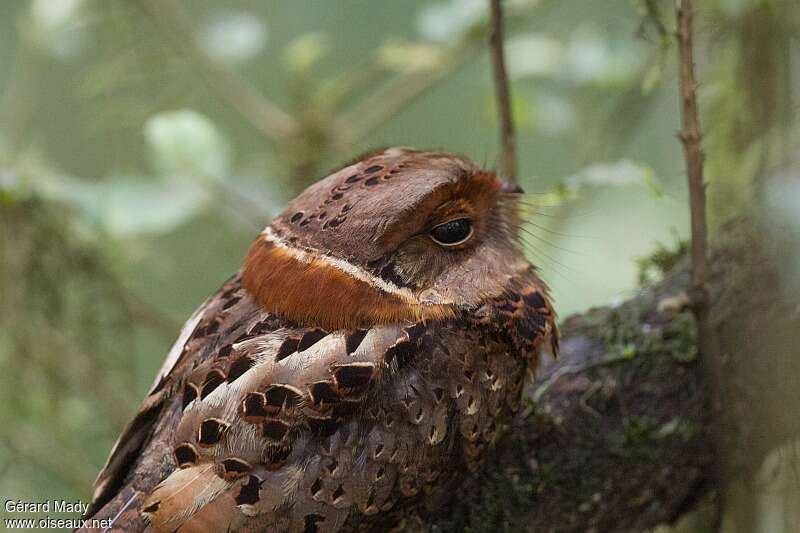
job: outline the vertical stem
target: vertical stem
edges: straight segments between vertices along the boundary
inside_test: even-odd
[[[490,0],[490,28],[489,41],[500,128],[501,155],[500,174],[506,179],[512,182],[516,182],[517,174],[516,142],[511,105],[510,91],[504,56],[503,31],[503,17],[501,0]]]
[[[703,175],[703,153],[701,144],[702,136],[698,113],[693,53],[693,9],[692,0],[675,0],[677,23],[677,34],[679,57],[682,130],[680,136],[685,152],[689,190],[691,225],[691,272],[692,296],[697,308],[706,307],[707,252],[707,237],[705,207],[705,187]]]
[[[695,76],[693,50],[693,23],[694,11],[693,0],[675,0],[678,50],[682,129],[679,136],[684,148],[689,192],[691,227],[691,284],[689,292],[691,306],[697,325],[699,352],[711,378],[712,415],[716,453],[714,469],[718,497],[715,530],[720,532],[725,505],[724,466],[725,462],[722,422],[725,413],[720,411],[720,400],[721,359],[710,322],[707,283],[707,235],[705,186],[703,172],[702,132],[700,124],[696,92],[697,84]]]

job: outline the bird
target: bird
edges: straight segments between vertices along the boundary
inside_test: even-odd
[[[259,234],[247,252],[241,268],[198,308],[183,328],[137,413],[122,433],[96,480],[83,531],[230,532],[327,532],[383,530],[410,510],[448,500],[459,479],[478,471],[502,424],[519,410],[523,387],[540,363],[542,352],[558,352],[556,314],[546,285],[525,255],[519,232],[521,188],[463,157],[443,152],[394,147],[375,151],[307,187]]]

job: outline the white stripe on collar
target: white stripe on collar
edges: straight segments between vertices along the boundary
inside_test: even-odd
[[[416,304],[420,303],[416,296],[407,288],[402,288],[391,282],[376,276],[363,268],[352,264],[342,259],[318,252],[312,252],[291,245],[275,234],[271,227],[267,227],[262,233],[263,238],[284,250],[294,258],[308,264],[315,260],[321,261],[347,274],[352,277],[388,294],[394,295],[410,303]]]

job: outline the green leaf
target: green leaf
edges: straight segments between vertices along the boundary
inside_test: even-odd
[[[108,185],[101,215],[101,223],[108,232],[119,237],[148,233],[163,233],[173,229],[198,213],[209,199],[207,193],[198,187],[186,182],[174,181],[166,183],[156,183],[134,178],[124,178],[115,180]]]
[[[20,30],[25,33],[30,43],[37,48],[58,59],[67,59],[78,54],[85,48],[89,35],[89,21],[86,13],[85,0],[33,0],[30,5],[30,11],[22,21]]]
[[[256,57],[265,48],[269,35],[268,28],[262,19],[254,13],[239,11],[229,11],[221,13],[216,13],[213,17],[209,18],[200,33],[200,42],[202,46],[211,57],[221,63],[230,64],[243,63]]]
[[[155,181],[147,177],[135,176],[115,176],[101,182],[90,182],[65,175],[38,176],[32,184],[36,191],[45,197],[68,204],[78,209],[82,220],[88,227],[105,231],[117,237],[126,237],[145,234],[164,233],[173,229],[198,213],[210,200],[209,195],[197,184],[189,180],[173,179]]]
[[[151,153],[153,164],[157,172],[163,176],[176,175],[191,177],[223,179],[229,175],[231,170],[231,159],[230,148],[226,140],[209,118],[193,110],[187,109],[160,113],[153,116],[144,124],[144,135]]]

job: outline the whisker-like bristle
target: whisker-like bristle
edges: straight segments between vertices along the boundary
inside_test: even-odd
[[[579,252],[575,250],[569,249],[554,243],[538,235],[534,232],[530,230],[522,225],[519,230],[543,243],[556,249],[567,253],[579,255],[584,255]]]

